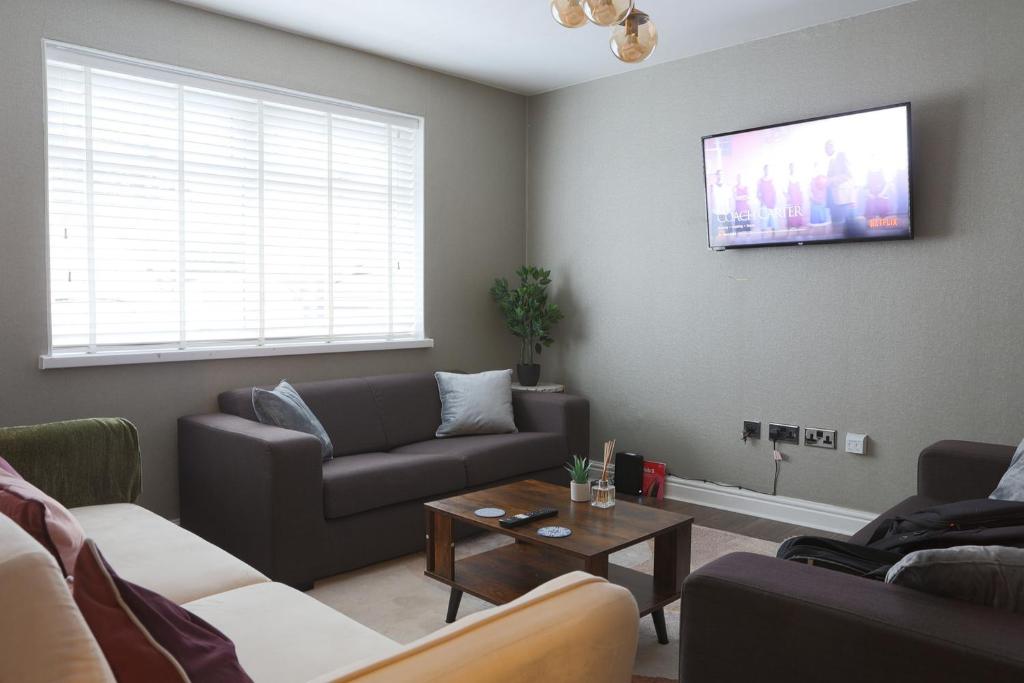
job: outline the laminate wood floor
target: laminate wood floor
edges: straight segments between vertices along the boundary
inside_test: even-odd
[[[664,507],[670,510],[693,516],[694,524],[760,539],[776,542],[780,542],[793,536],[802,535],[811,535],[848,541],[848,536],[743,514],[679,501],[666,500]]]

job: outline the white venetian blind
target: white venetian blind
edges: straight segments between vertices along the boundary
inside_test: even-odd
[[[47,44],[50,310],[51,342],[54,353],[97,353],[139,348],[174,349],[323,342],[410,340],[423,338],[422,272],[422,126],[419,118],[56,44]]]

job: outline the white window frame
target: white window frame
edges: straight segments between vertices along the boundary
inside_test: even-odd
[[[417,288],[419,318],[413,338],[370,340],[333,340],[303,339],[280,341],[253,340],[242,343],[196,343],[184,348],[165,345],[137,345],[121,348],[106,347],[95,350],[54,350],[51,326],[49,195],[49,125],[45,127],[44,163],[47,180],[44,185],[46,196],[45,228],[46,232],[47,351],[39,356],[39,369],[204,360],[208,359],[258,357],[426,348],[434,347],[434,340],[425,334],[424,265],[424,174],[425,121],[422,116],[403,113],[245,80],[130,57],[56,41],[43,39],[44,94],[48,59],[65,53],[73,63],[107,69],[116,61],[118,72],[152,78],[155,69],[167,82],[210,89],[213,84],[219,92],[249,96],[256,90],[264,101],[300,107],[315,105],[319,109],[346,116],[360,117],[407,126],[414,120],[418,127],[416,203],[417,256],[420,275]]]

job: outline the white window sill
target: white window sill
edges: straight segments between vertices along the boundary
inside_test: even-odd
[[[39,368],[43,369],[173,362],[215,359],[263,357],[312,354],[430,348],[434,347],[434,340],[430,338],[419,339],[382,341],[295,342],[257,346],[228,346],[182,349],[103,351],[93,353],[79,352],[43,354],[39,358]]]

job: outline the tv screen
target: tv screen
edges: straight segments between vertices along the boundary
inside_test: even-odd
[[[746,247],[912,238],[910,175],[910,104],[906,103],[881,108],[703,137],[709,247],[715,250]]]

